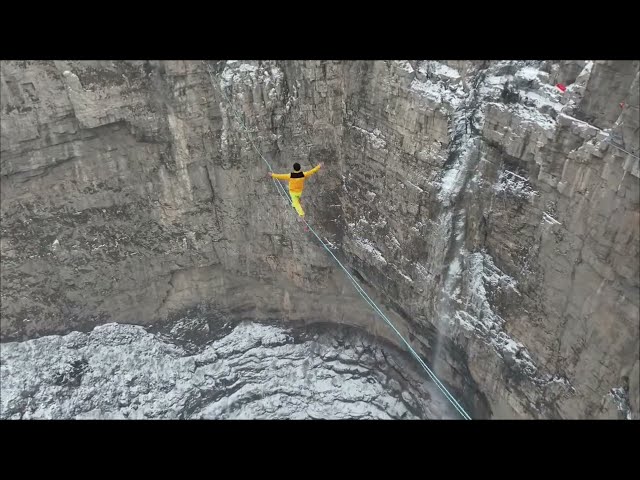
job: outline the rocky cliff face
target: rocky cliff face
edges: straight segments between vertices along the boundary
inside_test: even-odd
[[[314,238],[303,232],[271,183],[250,139],[277,171],[287,171],[295,160],[307,168],[322,160],[326,167],[309,182],[302,200],[311,223],[392,316],[402,332],[452,388],[475,418],[615,418],[639,415],[639,251],[638,62],[615,61],[579,62],[176,62],[156,62],[2,62],[2,211],[2,341],[9,341],[90,328],[103,323],[168,324],[197,307],[199,315],[246,320],[328,321],[353,325],[393,341],[398,341],[369,309]],[[564,95],[553,86],[558,81],[568,86]],[[240,128],[233,112],[248,128],[250,137]]]
[[[27,341],[6,343],[0,352],[2,389],[0,419],[66,419],[70,418],[143,419],[167,418],[190,419],[437,419],[457,418],[455,413],[434,385],[426,383],[414,364],[387,345],[383,349],[364,333],[319,324],[304,328],[289,328],[245,322],[238,325],[210,323],[201,317],[178,321],[165,331],[152,333],[134,325],[108,324],[96,328],[89,334],[73,332],[64,336],[48,336]]]

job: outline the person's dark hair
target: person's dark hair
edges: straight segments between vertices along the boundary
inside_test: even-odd
[[[298,164],[297,162],[293,164],[293,170],[295,171],[299,171],[301,167],[299,163]]]

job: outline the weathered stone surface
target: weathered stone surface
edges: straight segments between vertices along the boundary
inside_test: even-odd
[[[638,416],[640,401],[637,380],[639,350],[640,256],[638,141],[638,62],[382,62],[211,62],[212,77],[202,62],[2,62],[2,237],[2,341],[16,340],[114,322],[145,324],[169,321],[195,305],[240,320],[330,320],[358,326],[397,342],[391,331],[371,312],[316,240],[303,233],[266,176],[266,166],[241,128],[220,89],[224,91],[260,151],[276,170],[287,171],[295,160],[306,168],[325,160],[325,168],[309,182],[303,200],[309,220],[388,311],[403,332],[476,416],[552,418],[612,417],[608,403],[612,388],[627,392],[630,416]],[[564,96],[553,85],[560,80],[569,86]]]
[[[110,324],[99,326],[87,334],[75,332],[62,336],[49,336],[18,343],[5,343],[0,353],[0,419],[232,419],[407,419],[456,418],[451,407],[432,384],[426,384],[411,361],[389,346],[376,345],[369,336],[351,329],[316,326],[299,330],[245,322],[238,325],[211,326],[223,331],[212,332],[206,318],[178,321],[169,331],[155,335],[138,326]]]
[[[621,102],[628,103],[631,108],[635,106],[637,115],[638,84],[637,73],[640,66],[640,61],[605,60],[595,62],[587,84],[584,96],[578,107],[580,118],[585,120],[600,128],[610,128],[619,117],[624,109],[619,106]],[[638,141],[636,136],[636,147]]]

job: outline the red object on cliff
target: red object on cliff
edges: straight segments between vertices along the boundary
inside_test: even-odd
[[[620,108],[624,108],[625,105],[624,102],[622,102],[619,104]]]
[[[566,88],[563,84],[559,83],[557,85],[556,83],[556,88],[558,88],[563,94],[566,90]]]

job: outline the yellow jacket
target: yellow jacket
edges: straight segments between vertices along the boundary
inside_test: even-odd
[[[285,180],[289,182],[289,192],[295,194],[300,195],[304,188],[304,183],[306,178],[316,173],[322,166],[318,165],[311,170],[304,172],[295,172],[284,174],[277,174],[271,173],[272,178],[279,180]]]

